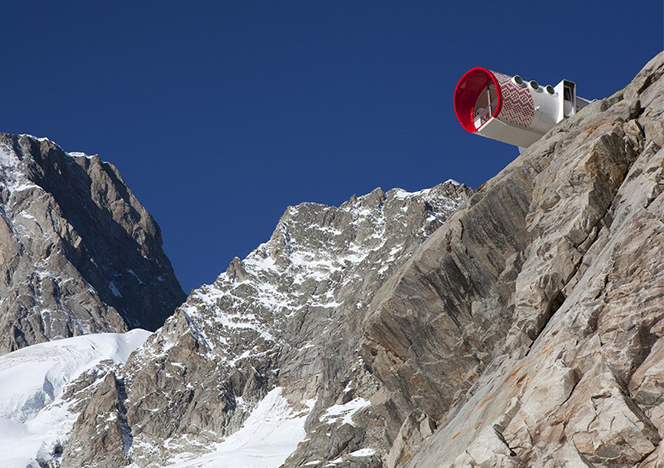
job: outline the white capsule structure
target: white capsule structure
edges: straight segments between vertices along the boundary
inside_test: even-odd
[[[459,81],[454,92],[454,107],[457,118],[464,129],[470,132],[523,148],[530,146],[558,123],[592,102],[576,95],[576,83],[564,79],[554,87],[550,85],[542,86],[535,81],[525,81],[519,75],[511,76],[496,72],[477,66],[465,73]]]

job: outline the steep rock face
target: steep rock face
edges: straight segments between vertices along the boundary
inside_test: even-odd
[[[210,443],[237,430],[257,402],[276,386],[296,410],[309,415],[306,428],[311,436],[286,464],[296,466],[316,460],[346,459],[342,466],[379,466],[381,462],[371,451],[355,453],[365,445],[386,449],[383,424],[369,425],[375,420],[368,398],[377,391],[378,382],[367,373],[359,354],[364,314],[376,290],[472,192],[466,187],[451,181],[415,194],[396,189],[384,194],[379,188],[364,197],[355,197],[338,208],[309,203],[288,208],[269,241],[259,247],[243,260],[235,259],[214,284],[197,289],[156,334],[133,357],[122,372],[127,395],[124,405],[133,440],[129,456],[138,466],[160,466],[179,453],[205,452]],[[85,446],[92,467],[105,465],[97,453],[106,447],[85,444],[102,429],[90,417],[78,422],[68,446]],[[78,460],[65,454],[62,466],[77,466]],[[357,421],[350,425],[345,418]]]
[[[124,331],[135,326],[155,330],[185,297],[162,248],[161,235],[157,224],[129,190],[115,168],[98,157],[67,153],[50,141],[23,135],[0,134],[0,304],[0,353],[47,340],[103,331]]]
[[[121,382],[112,371],[107,373],[95,390],[86,407],[81,412],[71,438],[75,440],[80,439],[80,434],[84,433],[87,440],[85,445],[67,444],[63,455],[70,463],[76,466],[85,466],[89,463],[92,456],[103,466],[125,466],[129,461],[127,454],[132,444],[132,436],[126,420],[126,412],[124,406],[125,393],[122,380]],[[93,453],[87,449],[87,445],[97,447],[98,451]]]
[[[181,453],[203,453],[207,445],[237,430],[256,403],[277,386],[297,414],[308,414],[305,437],[283,467],[501,467],[656,468],[664,454],[663,339],[664,297],[664,126],[664,52],[649,63],[624,91],[589,106],[554,129],[479,190],[443,224],[469,191],[451,183],[417,194],[375,191],[336,208],[307,204],[288,209],[271,238],[242,261],[235,259],[214,284],[197,290],[131,360],[87,404],[105,411],[119,400],[133,444],[123,452],[116,426],[105,429],[92,412],[79,418],[67,447],[84,446],[87,453],[63,460],[63,465],[104,466],[103,450],[128,457],[120,462],[159,467]],[[112,382],[122,382],[123,394],[112,392]]]
[[[604,101],[594,103],[547,134],[486,185],[417,251],[404,267],[376,293],[367,318],[363,357],[388,396],[377,412],[393,416],[392,431],[413,412],[421,411],[438,421],[438,431],[409,451],[396,451],[388,466],[427,467],[659,467],[664,427],[662,416],[662,319],[664,315],[664,135],[661,116],[664,109],[664,54],[659,55],[622,91]]]

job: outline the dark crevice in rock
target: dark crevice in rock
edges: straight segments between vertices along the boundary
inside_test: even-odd
[[[127,455],[131,448],[133,441],[132,433],[127,416],[127,411],[125,406],[125,402],[127,399],[127,394],[124,379],[120,378],[116,378],[116,382],[118,395],[118,408],[120,429],[124,451]]]
[[[575,381],[572,387],[569,392],[569,394],[565,399],[564,401],[560,403],[560,407],[566,404],[572,397],[581,380],[580,373],[577,369],[573,369],[573,371],[575,375]]]
[[[209,344],[204,335],[203,335],[198,327],[191,318],[186,312],[182,311],[182,312],[191,331],[191,335],[195,342],[203,345],[206,349],[211,351],[212,349],[211,345]]]
[[[640,464],[644,462],[649,456],[656,452],[659,447],[660,443],[661,445],[661,440],[652,450],[644,454],[639,460],[635,462],[635,466]]]
[[[549,303],[546,309],[547,309],[546,315],[548,318],[546,323],[559,309],[563,304],[566,298],[562,290],[560,290],[556,295]]]
[[[494,426],[494,431],[499,440],[505,445],[509,451],[510,455],[510,457],[517,457],[517,453],[514,450],[509,444],[506,440],[502,432],[500,431]]]

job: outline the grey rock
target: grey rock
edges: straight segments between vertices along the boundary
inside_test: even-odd
[[[205,453],[206,447],[238,429],[257,402],[277,385],[296,411],[308,411],[307,436],[285,462],[284,468],[303,466],[483,468],[578,468],[658,467],[664,454],[664,364],[664,136],[661,117],[664,110],[664,52],[651,61],[627,88],[603,101],[593,103],[553,129],[468,199],[469,189],[450,183],[416,194],[376,191],[335,208],[308,203],[287,209],[271,238],[242,261],[235,259],[215,283],[195,291],[118,373],[128,396],[122,401],[133,443],[126,455],[137,466],[161,466],[180,453]],[[104,431],[99,420],[80,418],[67,445],[75,446]],[[105,408],[103,396],[93,395],[88,405]],[[105,466],[101,456],[89,459],[90,466]],[[355,407],[340,417],[331,408]],[[122,447],[117,439],[109,449],[118,454]],[[65,457],[63,466],[77,466]]]
[[[436,428],[436,422],[427,415],[422,413],[414,412],[407,417],[403,423],[388,455],[385,464],[385,468],[394,468],[398,466],[402,466],[411,459],[414,454],[421,446],[424,440],[432,436]]]
[[[501,273],[484,286],[505,287],[512,291],[498,308],[507,314],[503,338],[496,342],[480,378],[442,413],[439,430],[405,466],[410,467],[562,467],[614,467],[655,466],[662,432],[658,397],[660,324],[664,311],[662,269],[664,262],[664,232],[661,213],[664,168],[660,137],[661,121],[658,97],[664,94],[664,54],[659,54],[625,90],[605,102],[595,103],[545,136],[485,187],[486,196],[500,197],[505,183],[517,174],[529,174],[531,189],[524,191],[525,211],[509,205],[509,212],[518,214],[519,237],[528,241],[515,255],[519,262],[505,261],[496,265]],[[433,246],[457,220],[465,221],[473,211],[482,210],[482,201],[471,200],[468,208],[460,210],[423,248]],[[398,282],[390,296],[404,297]],[[514,237],[510,231],[501,227],[497,236]],[[461,249],[467,244],[463,237],[456,248]],[[378,318],[386,315],[378,308]],[[451,353],[446,359],[457,361]]]
[[[126,397],[122,381],[117,379],[115,373],[109,372],[98,385],[92,397],[79,416],[72,434],[74,440],[80,439],[79,434],[84,433],[86,438],[78,444],[67,444],[62,457],[71,466],[88,466],[92,460],[101,466],[123,466],[129,462],[128,453],[132,444],[131,432],[127,423],[124,401]]]
[[[96,156],[70,155],[50,141],[23,135],[0,134],[0,336],[0,353],[43,341],[96,332],[124,331],[135,326],[155,330],[185,298],[163,249],[160,231],[156,223],[127,187],[115,167]]]
[[[253,407],[276,385],[296,409],[308,411],[303,401],[316,400],[306,425],[310,437],[286,464],[291,467],[314,460],[339,460],[348,466],[381,466],[380,455],[355,457],[352,453],[369,445],[387,451],[383,426],[369,407],[352,415],[353,425],[325,415],[328,407],[358,399],[368,400],[377,390],[379,384],[365,369],[359,353],[363,318],[376,290],[471,193],[469,188],[450,181],[433,188],[413,194],[397,189],[384,194],[380,188],[365,196],[355,197],[338,207],[307,203],[288,208],[268,242],[260,246],[244,260],[235,259],[214,284],[197,289],[143,348],[137,351],[121,372],[127,389],[127,418],[135,441],[129,454],[132,462],[140,466],[160,466],[179,453],[202,453],[213,443],[238,429]],[[84,444],[86,433],[100,430],[89,428],[73,434],[68,444]],[[76,466],[65,457],[62,466]],[[94,462],[89,466],[103,466],[103,462]],[[320,437],[329,432],[333,437]]]

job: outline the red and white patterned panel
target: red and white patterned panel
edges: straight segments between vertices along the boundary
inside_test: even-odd
[[[526,86],[521,87],[512,82],[512,77],[504,74],[491,71],[497,79],[501,89],[502,99],[502,108],[497,118],[502,121],[527,128],[532,124],[534,117],[534,102],[529,90]]]

